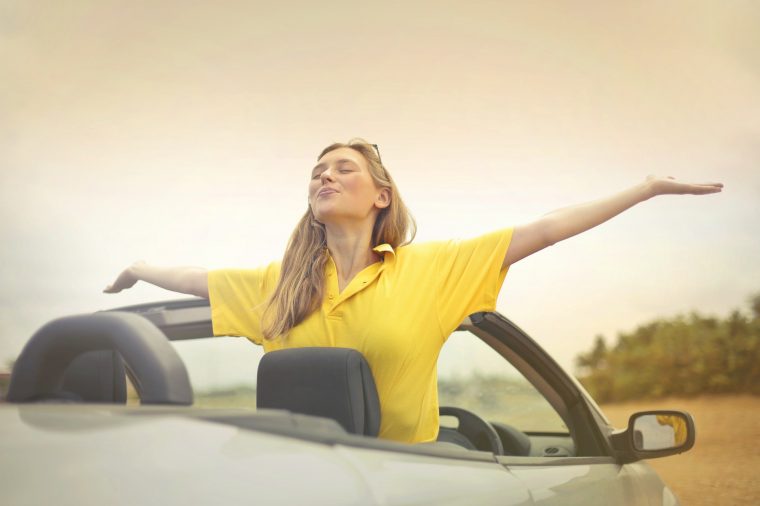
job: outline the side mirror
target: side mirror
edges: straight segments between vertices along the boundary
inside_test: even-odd
[[[679,411],[647,411],[635,413],[630,417],[627,430],[612,434],[612,442],[619,459],[625,463],[642,459],[657,458],[677,454],[687,451],[693,447],[696,434],[695,426],[692,418],[688,413]]]

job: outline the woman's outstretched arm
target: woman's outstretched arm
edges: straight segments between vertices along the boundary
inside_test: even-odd
[[[671,178],[660,178],[650,175],[644,182],[609,197],[582,204],[559,209],[545,215],[534,222],[515,227],[510,245],[504,259],[504,266],[512,264],[546,247],[590,229],[608,220],[635,205],[657,195],[674,194],[690,194],[699,195],[720,192],[723,187],[722,183],[689,184],[679,182]]]
[[[104,293],[116,293],[131,287],[138,281],[144,281],[168,290],[208,298],[208,275],[206,269],[197,267],[160,267],[151,265],[139,260],[121,272],[115,281],[104,289]]]

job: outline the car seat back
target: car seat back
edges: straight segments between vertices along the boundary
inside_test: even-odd
[[[79,401],[97,403],[126,403],[126,373],[123,361],[117,352],[109,350],[87,352],[81,355],[72,361],[65,371],[62,382],[61,391],[75,395]]]
[[[257,385],[257,408],[282,409],[297,413],[323,417],[335,420],[347,431],[354,434],[378,436],[380,424],[380,407],[376,386],[369,365],[364,357],[357,350],[342,348],[295,348],[267,352],[259,363]]]

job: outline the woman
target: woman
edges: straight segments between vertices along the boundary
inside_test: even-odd
[[[142,280],[170,290],[210,298],[214,335],[241,335],[264,347],[266,351],[287,347],[320,346],[350,347],[359,350],[368,360],[377,385],[382,415],[379,437],[404,442],[435,441],[438,429],[436,361],[447,336],[472,312],[493,310],[508,266],[552,244],[592,228],[640,202],[661,194],[704,194],[722,191],[722,183],[684,184],[669,178],[648,177],[644,182],[605,199],[557,210],[531,223],[493,232],[470,240],[409,244],[414,235],[414,223],[373,146],[358,138],[346,144],[331,144],[321,153],[311,175],[308,197],[309,207],[291,237],[282,261],[254,270],[227,269],[208,272],[194,267],[164,268],[137,262],[125,270],[104,292],[116,293]]]

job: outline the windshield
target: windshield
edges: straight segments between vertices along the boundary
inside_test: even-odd
[[[509,362],[476,336],[466,331],[455,331],[443,347],[438,363],[439,402],[441,406],[453,406],[467,409],[490,421],[505,423],[527,432],[568,432],[561,418],[545,399]],[[244,338],[234,337],[211,337],[171,342],[186,365],[194,392],[194,405],[198,407],[240,407],[256,409],[256,380],[259,361],[263,355],[263,349]]]

